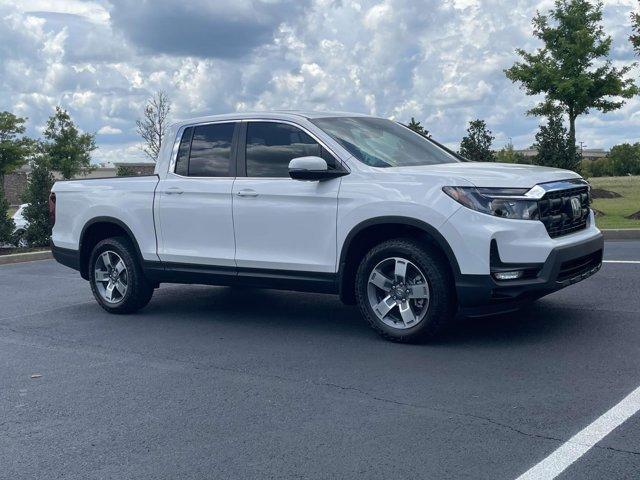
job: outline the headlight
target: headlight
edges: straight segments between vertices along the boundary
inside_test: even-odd
[[[442,191],[461,204],[471,209],[490,215],[512,219],[536,220],[539,218],[538,213],[538,205],[537,200],[525,197],[524,194],[530,189],[488,188],[466,187],[459,187],[445,186]]]

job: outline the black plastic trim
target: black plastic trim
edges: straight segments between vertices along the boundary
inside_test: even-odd
[[[344,176],[349,174],[349,172],[337,169],[331,170],[302,170],[290,169],[289,174],[291,178],[296,180],[311,181],[324,181],[333,179]]]
[[[78,271],[80,270],[80,255],[78,250],[59,247],[55,246],[51,241],[51,248],[52,254],[55,260],[59,263],[63,265]]]
[[[449,244],[439,231],[429,224],[415,218],[398,216],[383,216],[369,219],[358,224],[351,230],[345,239],[340,254],[340,271],[342,272],[343,266],[346,262],[346,255],[354,238],[358,233],[367,228],[375,225],[392,224],[398,224],[407,225],[419,228],[432,237],[445,254],[452,268],[456,279],[460,274],[460,269],[456,258]]]
[[[83,253],[83,244],[85,240],[85,235],[88,228],[97,223],[107,223],[114,224],[120,227],[125,231],[132,242],[135,249],[136,256],[141,263],[144,260],[136,238],[128,226],[123,222],[115,217],[103,216],[95,217],[85,223],[80,235],[79,253]],[[87,273],[82,271],[82,265],[80,262],[80,270],[83,277]]]
[[[146,277],[156,282],[216,285],[238,285],[262,288],[267,288],[320,293],[338,293],[337,282],[337,275],[332,273],[266,269],[244,268],[167,262],[145,261],[143,267]]]
[[[575,277],[560,281],[558,277],[563,263],[585,256],[604,251],[604,236],[600,234],[592,238],[576,244],[556,248],[552,250],[543,264],[518,264],[519,267],[530,265],[539,265],[540,270],[536,278],[507,281],[495,281],[491,275],[460,275],[456,280],[456,289],[461,313],[470,316],[480,316],[515,310],[523,304],[583,280],[596,273],[601,268],[601,261],[588,271],[580,274]]]

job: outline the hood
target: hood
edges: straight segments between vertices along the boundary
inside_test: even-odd
[[[547,167],[528,165],[500,163],[467,162],[445,164],[386,168],[384,170],[393,171],[404,174],[427,175],[440,175],[450,177],[457,177],[467,181],[478,187],[525,188],[530,188],[540,183],[577,178],[582,178],[577,173],[567,170]]]

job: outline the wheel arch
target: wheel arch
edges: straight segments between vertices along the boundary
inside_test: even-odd
[[[88,264],[91,253],[96,244],[102,240],[117,236],[123,236],[129,239],[134,247],[136,257],[142,266],[143,258],[137,241],[131,229],[123,222],[115,217],[103,216],[93,218],[85,223],[80,236],[79,251],[79,264],[81,277],[88,280],[89,276]]]
[[[416,238],[434,246],[437,252],[443,256],[450,268],[453,278],[457,278],[460,274],[459,264],[448,242],[436,228],[425,222],[415,218],[399,216],[383,216],[366,220],[353,227],[346,237],[340,253],[338,285],[341,301],[352,305],[355,301],[355,275],[359,262],[373,246],[383,241],[401,237]]]

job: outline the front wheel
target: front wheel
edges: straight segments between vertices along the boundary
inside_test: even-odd
[[[455,309],[455,298],[452,279],[448,266],[438,254],[429,250],[417,242],[409,239],[394,239],[382,243],[371,249],[361,263],[356,276],[356,296],[361,312],[373,328],[386,338],[394,341],[413,342],[433,337],[453,316]]]
[[[90,257],[89,273],[91,288],[94,296],[102,308],[111,313],[129,313],[137,311],[148,304],[153,294],[153,287],[145,277],[135,255],[135,251],[129,240],[123,237],[116,237],[103,240],[96,245]]]

